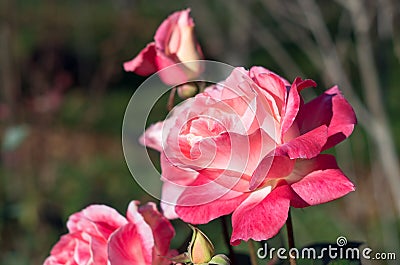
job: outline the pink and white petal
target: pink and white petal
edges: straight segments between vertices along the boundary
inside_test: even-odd
[[[196,97],[208,97],[212,98],[216,100],[222,100],[222,93],[225,88],[225,87],[219,84],[215,84],[217,85],[211,85],[205,88],[203,92],[196,95]]]
[[[249,133],[252,133],[263,124],[265,119],[273,119],[274,116],[278,121],[279,117],[279,111],[274,96],[257,85],[249,76],[249,72],[242,68],[237,67],[232,72],[230,76],[223,82],[216,85],[217,89],[214,89],[214,93],[205,92],[206,95],[214,95],[218,99],[222,99],[225,103],[232,99],[239,98],[246,104],[243,105],[246,112],[242,115],[241,113],[239,116],[242,122]]]
[[[288,215],[292,193],[289,186],[284,185],[275,188],[271,192],[271,187],[266,187],[262,189],[252,192],[248,197],[234,212],[232,216],[232,223],[233,229],[231,239],[231,245],[238,245],[241,240],[247,241],[250,239],[257,241],[266,240],[276,235],[285,223]]]
[[[163,183],[162,190],[160,206],[163,211],[164,216],[169,219],[175,219],[179,217],[175,211],[175,207],[180,196],[183,192],[185,188],[179,185],[177,185],[171,182],[168,181]]]
[[[163,51],[165,50],[170,40],[172,31],[176,27],[178,27],[178,22],[180,27],[181,26],[194,26],[193,20],[192,19],[189,14],[190,14],[190,9],[185,9],[187,10],[179,11],[175,12],[168,17],[168,18],[164,20],[157,30],[155,35],[154,37],[157,47]]]
[[[168,55],[168,56],[161,51],[157,50],[155,61],[156,66],[159,72],[157,73],[158,75],[164,83],[171,86],[175,86],[187,82],[189,78],[188,74],[185,71],[186,67],[180,63],[179,59],[174,55]]]
[[[327,142],[324,147],[324,149],[328,149],[334,146],[345,139],[350,136],[354,129],[354,127],[357,122],[354,110],[348,102],[343,96],[337,86],[336,86],[326,91],[331,95],[335,95],[332,99],[332,108],[333,115],[328,128],[328,133],[329,137]]]
[[[94,235],[98,233],[98,231],[95,224],[89,220],[84,216],[83,211],[80,211],[69,216],[67,223],[67,227],[70,233],[79,233],[84,231],[87,233],[92,234]]]
[[[274,79],[277,78],[283,83],[285,89],[282,89],[281,85],[277,86],[268,86],[268,90],[272,92],[272,94],[273,94],[279,98],[284,101],[286,92],[286,87],[290,86],[290,84],[287,80],[275,73],[263,67],[257,66],[253,66],[250,70],[250,77],[254,79],[260,84],[265,84],[267,88],[267,83],[263,83],[262,80],[259,80],[259,76],[260,77],[265,74],[272,76],[274,76]]]
[[[50,253],[51,255],[55,255],[60,256],[60,254],[66,254],[71,252],[72,253],[75,247],[75,238],[73,234],[64,234],[66,235],[61,236],[60,240],[55,244]]]
[[[242,202],[247,196],[246,192],[240,195],[240,196],[232,198],[230,194],[225,195],[216,200],[209,202],[205,204],[192,206],[176,206],[175,210],[180,218],[185,222],[193,224],[205,224],[219,217],[232,213]],[[228,198],[226,200],[225,196]]]
[[[77,238],[75,238],[75,242],[74,257],[75,262],[79,264],[90,264],[94,261],[93,260],[92,254],[90,250],[90,246],[88,242],[86,241],[81,240]]]
[[[190,13],[190,8],[187,8],[187,9],[180,11],[176,12],[179,14],[178,23],[178,25],[182,27],[193,27],[194,25],[193,19],[191,18]]]
[[[145,205],[140,207],[139,210],[146,222],[151,228],[153,233],[154,241],[155,247],[154,245],[153,258],[153,264],[162,264],[165,258],[164,257],[168,255],[170,243],[175,234],[175,230],[171,224],[158,210],[154,203],[149,202]]]
[[[221,101],[217,102],[207,109],[208,112],[206,113],[212,117],[218,117],[221,124],[226,127],[229,131],[237,133],[244,134],[248,132],[255,121],[256,117],[257,108],[256,103],[257,103],[255,95],[252,95],[252,97],[240,96],[233,98],[229,99],[225,99]],[[220,116],[214,114],[215,109],[218,109],[226,115]]]
[[[127,220],[114,209],[104,205],[91,205],[81,211],[70,216],[67,224],[68,230],[72,233],[79,232],[83,232],[90,235],[99,236],[103,237],[105,240],[116,229],[128,222]]]
[[[83,210],[82,213],[85,218],[96,225],[96,228],[100,235],[104,237],[104,239],[108,239],[111,233],[115,231],[118,228],[127,223],[127,219],[120,214],[114,209],[105,205],[91,205]]]
[[[294,207],[295,208],[304,208],[310,206],[310,204],[309,204],[305,201],[297,194],[292,190],[292,195],[293,195],[291,199],[290,206]]]
[[[179,197],[177,203],[178,206],[194,206],[209,203],[219,199],[224,196],[227,199],[240,196],[244,192],[248,191],[248,181],[249,177],[240,172],[237,172],[225,170],[202,170],[194,182],[187,186]]]
[[[162,152],[163,148],[162,142],[163,138],[163,132],[164,122],[162,121],[163,122],[158,122],[149,126],[146,130],[143,135],[139,138],[139,142],[143,145],[150,148],[154,149],[160,152]]]
[[[293,183],[291,186],[295,193],[297,193],[304,201],[310,205],[314,205],[323,203],[334,200],[343,196],[350,192],[355,190],[354,184],[348,179],[336,165],[330,165],[331,159],[320,159],[320,163],[330,163],[325,165],[324,164],[319,166],[320,169],[313,171],[307,175],[297,182]]]
[[[289,91],[287,100],[282,113],[283,116],[281,128],[281,136],[282,140],[285,134],[292,125],[296,117],[299,110],[300,104],[300,96],[297,87],[297,83],[301,82],[301,79],[296,78],[291,87]]]
[[[267,74],[260,74],[259,77],[260,77],[258,83],[256,79],[255,86],[252,86],[252,90],[256,91],[257,95],[258,105],[261,105],[256,109],[258,109],[257,114],[260,115],[260,110],[262,114],[263,113],[267,113],[275,119],[279,123],[281,123],[285,100],[286,100],[286,88],[281,78],[274,74],[271,73]],[[278,91],[284,91],[284,94],[280,95],[282,94]]]
[[[132,223],[130,223],[123,226],[114,232],[111,236],[108,243],[108,257],[111,265],[130,265],[134,264],[139,265],[152,265],[152,251],[154,244],[153,238],[151,235],[151,229],[144,239],[141,231],[140,230],[141,228]]]
[[[276,147],[275,141],[266,133],[263,130],[259,129],[250,135],[242,135],[234,133],[223,133],[218,136],[213,138],[209,138],[199,142],[199,147],[198,149],[204,158],[202,164],[204,169],[221,169],[234,172],[238,172],[242,174],[251,175],[265,155],[271,151]],[[209,154],[214,154],[214,157],[210,157]],[[240,149],[240,153],[236,151]]]
[[[129,223],[132,223],[138,226],[138,231],[142,232],[144,236],[145,235],[148,235],[152,233],[150,227],[146,222],[141,214],[140,215],[139,208],[140,202],[136,200],[134,200],[129,203],[128,208],[126,214],[127,220],[128,218]]]
[[[242,193],[250,191],[249,188],[249,183],[251,176],[239,171],[226,170],[222,169],[215,169],[209,168],[211,169],[204,169],[199,171],[199,177],[196,181],[191,184],[191,186],[199,186],[207,184],[210,185],[215,183],[217,185],[216,189],[222,189],[218,194],[224,194],[229,192],[229,191]]]
[[[221,216],[229,214],[246,198],[247,193],[235,191],[234,188],[227,187],[210,179],[209,175],[200,173],[196,181],[184,190],[180,196],[175,207],[175,210],[179,217],[186,222],[194,224],[203,224]]]
[[[339,198],[355,190],[353,183],[338,169],[326,169],[328,170],[318,171],[314,172],[308,175],[300,181],[291,185],[293,189],[304,201],[311,205],[315,205],[331,201]]]
[[[309,159],[314,157],[318,155],[322,151],[325,144],[327,140],[328,134],[328,129],[326,125],[321,126],[316,128],[298,137],[293,139],[289,142],[279,146],[275,149],[274,154],[276,156],[287,156],[292,159],[301,158],[305,158]]]
[[[331,169],[339,169],[338,165],[337,165],[335,157],[333,155],[325,154],[321,154],[316,157],[312,159],[297,159],[294,167],[292,171],[288,177],[286,178],[290,184],[298,181],[307,175],[313,172],[318,170]]]
[[[91,264],[96,265],[107,265],[108,263],[107,242],[107,241],[102,238],[94,236],[92,236],[91,238],[90,236],[89,244],[91,256]]]
[[[247,98],[252,98],[250,87],[252,82],[251,78],[249,78],[248,73],[249,73],[245,68],[241,67],[237,67],[232,70],[230,75],[222,82],[215,85],[221,92],[220,97],[213,97],[216,99],[226,100],[238,97],[247,96]]]
[[[316,84],[313,80],[306,79],[308,80],[302,80],[301,78],[297,77],[294,81],[289,91],[287,100],[284,109],[284,115],[282,123],[281,131],[281,135],[282,139],[286,133],[292,125],[296,118],[299,111],[300,106],[301,102],[301,98],[298,92],[307,87],[314,86],[315,88]]]
[[[199,173],[188,168],[181,168],[173,165],[166,157],[163,153],[161,153],[160,162],[161,160],[162,175],[162,179],[163,183],[161,197],[161,207],[163,211],[164,216],[170,219],[174,219],[178,218],[178,217],[175,211],[175,206],[179,197],[187,186],[194,181],[198,174]]]
[[[160,160],[160,162],[162,170],[162,181],[165,182],[171,182],[178,185],[182,185],[184,186],[190,184],[197,177],[198,173],[198,172],[193,170],[189,168],[183,168],[173,165],[171,161],[169,161],[169,160],[164,153],[161,153]]]
[[[61,261],[55,256],[50,256],[44,261],[43,265],[67,265],[65,264],[72,265],[79,265],[81,264],[77,264],[74,260]]]
[[[273,179],[277,179],[286,177],[291,173],[293,169],[296,161],[286,156],[274,156],[266,155],[263,159],[259,164],[255,171],[253,173],[249,185],[249,190],[254,190],[260,186],[264,186],[268,184],[273,182]]]
[[[301,109],[297,121],[301,133],[307,132],[324,124],[328,127],[328,139],[323,149],[327,149],[337,144],[349,136],[352,132],[356,123],[357,123],[355,114],[351,106],[343,96],[336,85],[318,97],[304,105]]]
[[[74,259],[74,253],[76,245],[76,236],[72,234],[67,234],[62,236],[52,249],[50,253],[50,257],[46,259],[45,263],[46,265],[55,264],[65,264],[69,262],[71,262],[71,264],[76,264],[76,263]]]
[[[158,71],[155,60],[157,52],[156,50],[155,43],[153,42],[151,43],[150,43],[133,59],[124,63],[123,66],[125,71],[130,72],[134,72],[139,75],[143,76],[147,76],[152,74]]]

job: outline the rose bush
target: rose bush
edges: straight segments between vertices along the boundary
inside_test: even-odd
[[[147,76],[165,68],[179,63],[183,63],[174,68],[166,74],[161,73],[160,76],[164,83],[171,85],[179,84],[197,76],[202,71],[201,62],[196,62],[184,64],[186,62],[199,60],[203,58],[203,54],[194,34],[194,24],[193,20],[190,16],[190,9],[185,10],[176,12],[170,15],[158,28],[154,37],[154,42],[149,43],[134,59],[124,63],[124,67],[125,71],[135,72],[137,75]]]
[[[148,203],[144,206],[138,207],[139,201],[132,201],[129,205],[126,216],[126,218],[110,207],[102,205],[92,205],[81,211],[70,216],[67,225],[69,233],[61,237],[60,241],[53,247],[49,256],[44,263],[46,265],[56,265],[67,264],[76,265],[91,264],[102,265],[100,264],[123,265],[134,264],[143,265],[170,264],[169,260],[164,257],[168,256],[175,255],[175,251],[169,251],[170,242],[174,234],[174,229],[168,220],[159,213],[154,203]]]
[[[296,78],[292,84],[276,74],[262,67],[253,67],[249,71],[237,67],[225,81],[207,88],[204,92],[185,101],[174,109],[166,119],[149,127],[140,140],[142,144],[160,151],[163,184],[162,199],[162,207],[167,217],[172,218],[178,217],[187,222],[194,224],[203,224],[223,215],[232,214],[233,232],[231,238],[231,244],[238,244],[242,240],[264,240],[276,235],[287,219],[289,207],[304,207],[327,202],[341,197],[354,190],[354,186],[338,167],[334,157],[321,152],[339,143],[351,134],[356,123],[354,111],[336,86],[309,102],[305,103],[299,93],[303,89],[316,86],[315,81]]]

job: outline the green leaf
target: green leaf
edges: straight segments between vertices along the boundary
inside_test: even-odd
[[[170,260],[177,263],[188,263],[190,262],[190,258],[188,252],[185,252],[181,254],[172,258],[169,258],[169,260]]]

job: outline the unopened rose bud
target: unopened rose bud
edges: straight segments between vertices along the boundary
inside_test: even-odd
[[[180,98],[185,99],[192,97],[198,92],[198,88],[197,88],[196,84],[192,83],[187,83],[182,85],[181,85],[177,87],[177,94],[178,94]]]
[[[230,265],[231,263],[228,257],[223,254],[219,254],[217,255],[216,255],[210,260],[208,264],[217,265]]]
[[[206,263],[207,264],[212,258],[214,254],[214,246],[205,234],[197,228],[192,226],[189,226],[192,228],[193,232],[192,239],[189,245],[189,246],[188,250],[190,259],[193,264],[202,264]]]
[[[176,12],[169,16],[158,28],[154,37],[154,42],[149,43],[134,59],[124,63],[124,67],[125,71],[134,72],[139,75],[147,76],[164,69],[170,67],[168,71],[162,71],[158,73],[162,81],[169,85],[175,85],[197,77],[202,73],[204,69],[203,54],[199,44],[195,35],[193,20],[190,15],[190,9]],[[171,67],[175,65],[178,67]]]
[[[188,12],[183,12],[179,19],[177,25],[174,30],[169,45],[171,52],[175,53],[181,62],[185,63],[185,66],[189,70],[188,74],[194,77],[201,71],[201,62],[194,62],[203,58],[203,56],[200,48],[195,36],[194,29],[194,23],[190,17]],[[180,36],[179,43],[173,43],[171,40],[173,40],[173,37],[178,38],[175,36]],[[185,62],[193,61],[192,63],[186,63]]]

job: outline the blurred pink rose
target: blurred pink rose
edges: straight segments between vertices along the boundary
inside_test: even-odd
[[[176,253],[174,251],[170,253],[169,247],[171,239],[174,235],[174,229],[167,219],[159,213],[154,203],[149,203],[138,208],[139,202],[134,201],[129,204],[126,218],[110,207],[102,205],[93,205],[88,207],[81,211],[70,216],[67,225],[69,233],[61,237],[60,241],[51,249],[51,254],[44,263],[46,265],[59,265],[63,264],[80,265],[86,264],[105,265],[109,264],[113,265],[136,264],[141,265],[170,264],[169,260],[163,257]]]
[[[168,218],[179,217],[186,222],[197,224],[206,223],[218,217],[233,213],[232,218],[233,231],[231,239],[231,244],[238,244],[242,240],[264,240],[276,235],[287,219],[289,207],[304,207],[327,202],[341,197],[354,190],[354,186],[338,167],[333,156],[320,153],[344,140],[351,134],[356,123],[356,118],[352,108],[335,86],[306,104],[298,93],[305,88],[316,85],[314,81],[296,78],[292,84],[267,69],[260,67],[254,67],[247,71],[242,68],[236,68],[224,82],[208,88],[203,92],[177,106],[167,119],[149,127],[141,139],[142,144],[160,151],[163,183],[162,206]]]
[[[124,70],[134,72],[139,75],[145,76],[150,75],[169,66],[179,63],[183,63],[203,59],[203,55],[194,33],[194,24],[193,20],[190,16],[190,9],[176,12],[169,16],[160,26],[157,30],[154,39],[155,41],[150,43],[132,60],[124,63]],[[160,77],[166,84],[175,85],[186,81],[197,76],[201,72],[202,68],[200,62],[181,64],[180,66],[167,73],[160,73]]]

